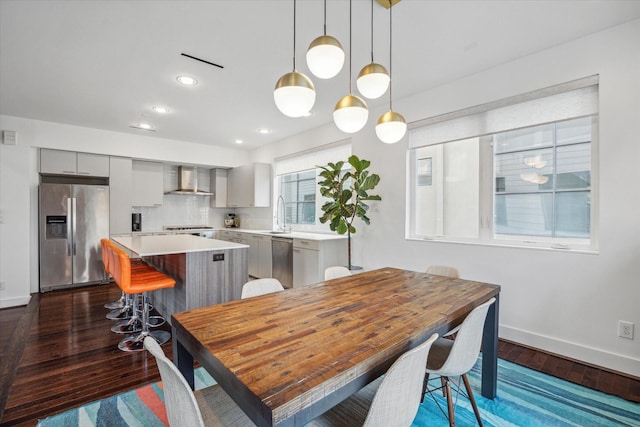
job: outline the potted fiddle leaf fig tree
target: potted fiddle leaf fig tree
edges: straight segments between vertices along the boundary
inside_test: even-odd
[[[348,163],[352,166],[351,170],[343,171],[344,161],[340,161],[319,167],[323,170],[319,174],[322,179],[319,183],[321,195],[329,199],[321,208],[324,213],[319,219],[322,224],[329,222],[330,229],[340,234],[347,234],[348,244],[348,268],[352,270],[351,253],[351,234],[357,233],[353,221],[359,217],[366,225],[370,224],[370,220],[367,214],[369,207],[365,202],[382,200],[379,195],[369,194],[369,191],[374,189],[380,180],[379,175],[369,172],[370,161],[358,158],[355,154],[348,158]]]

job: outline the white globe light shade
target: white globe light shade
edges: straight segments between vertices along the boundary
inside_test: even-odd
[[[368,119],[368,109],[366,103],[360,98],[351,94],[344,97],[337,103],[333,113],[334,122],[341,131],[348,133],[355,133],[362,129],[365,125]]]
[[[360,94],[369,99],[376,99],[383,95],[389,87],[390,77],[385,67],[376,63],[370,63],[363,68],[360,72],[357,79],[357,87]]]
[[[274,100],[277,107],[282,113],[289,117],[300,117],[308,113],[314,105],[316,96],[315,89],[313,84],[310,79],[303,74],[293,71],[282,76],[278,81],[274,90]]]
[[[406,134],[407,126],[406,122],[403,116],[393,111],[388,111],[381,116],[378,120],[375,129],[377,137],[383,142],[389,144],[395,143],[401,140],[404,136]]]
[[[323,35],[313,40],[308,49],[306,56],[307,64],[310,71],[317,77],[323,79],[328,79],[337,75],[343,67],[345,56],[342,46],[338,40],[331,36]]]

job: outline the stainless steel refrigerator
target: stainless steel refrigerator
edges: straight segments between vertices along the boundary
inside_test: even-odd
[[[60,184],[42,183],[39,189],[39,235],[40,257],[40,291],[46,291],[62,288],[102,282],[105,276],[101,253],[100,239],[109,236],[109,187],[104,185]]]

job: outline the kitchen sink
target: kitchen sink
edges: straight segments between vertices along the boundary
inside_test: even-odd
[[[267,232],[268,234],[277,235],[291,234],[291,231],[275,230]]]

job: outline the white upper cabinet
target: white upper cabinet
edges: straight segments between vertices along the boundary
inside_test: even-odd
[[[163,164],[161,163],[142,161],[133,161],[132,168],[132,206],[161,206],[163,203],[164,192],[163,181]]]
[[[271,165],[267,163],[254,163],[236,167],[228,171],[227,180],[227,207],[269,207],[271,196]]]
[[[58,150],[40,149],[40,173],[53,174],[76,175],[105,177],[109,177],[109,156],[102,155]]]
[[[210,191],[214,193],[210,200],[210,207],[216,208],[217,207],[227,207],[227,170],[223,169],[212,169],[210,172]]]
[[[110,164],[110,235],[130,233],[132,228],[131,203],[132,197],[131,193],[132,183],[132,159],[120,157],[110,157]]]

